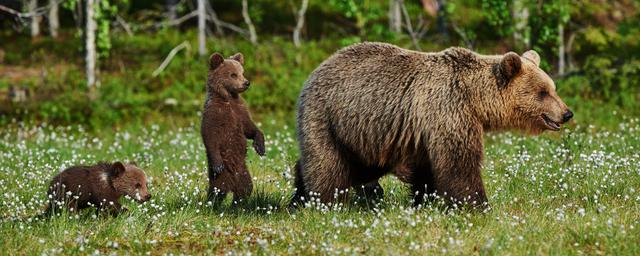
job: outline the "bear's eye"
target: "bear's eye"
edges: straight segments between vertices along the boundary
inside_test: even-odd
[[[538,95],[540,99],[542,99],[547,96],[549,95],[547,91],[543,90],[541,91],[540,91]]]
[[[237,78],[237,74],[234,73],[232,74],[231,75],[232,78]]]
[[[141,184],[140,183],[136,183],[135,186],[136,188],[140,188],[141,186]]]

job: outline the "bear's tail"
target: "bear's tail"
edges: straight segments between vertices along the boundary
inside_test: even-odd
[[[294,168],[295,174],[295,192],[290,202],[289,207],[292,208],[296,208],[300,206],[304,205],[305,198],[306,194],[306,188],[304,184],[301,165],[300,160],[297,160]]]

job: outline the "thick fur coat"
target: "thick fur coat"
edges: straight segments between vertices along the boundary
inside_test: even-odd
[[[463,48],[450,48],[441,52],[427,53],[408,50],[384,43],[361,43],[340,50],[321,64],[308,78],[298,99],[297,127],[301,156],[296,167],[296,194],[292,202],[300,202],[312,192],[324,203],[346,199],[346,194],[339,191],[369,183],[374,185],[379,177],[394,171],[403,181],[411,183],[417,204],[421,201],[425,193],[434,193],[453,201],[463,201],[477,206],[488,202],[481,178],[481,169],[483,154],[483,133],[487,131],[513,129],[537,133],[547,129],[556,130],[573,115],[556,93],[553,81],[538,67],[539,55],[531,50],[520,56],[511,52],[504,55],[480,55]]]
[[[204,107],[201,125],[201,133],[206,152],[209,182],[208,199],[222,199],[229,192],[233,193],[235,201],[239,200],[250,195],[252,191],[252,180],[245,164],[245,159],[247,152],[247,139],[252,139],[254,148],[259,155],[264,155],[265,151],[263,134],[253,122],[245,104],[239,94],[249,89],[249,81],[244,78],[242,65],[244,61],[242,54],[236,54],[226,60],[220,54],[216,53],[209,58],[209,71],[207,85],[207,97]]]
[[[145,172],[139,168],[134,164],[122,164],[121,162],[109,163],[104,162],[91,166],[73,166],[63,171],[54,177],[50,183],[48,192],[49,204],[46,213],[48,215],[61,207],[74,211],[90,207],[95,207],[100,210],[105,210],[116,215],[124,209],[118,201],[122,196],[127,195],[139,202],[143,202],[152,198],[147,189],[147,184]]]

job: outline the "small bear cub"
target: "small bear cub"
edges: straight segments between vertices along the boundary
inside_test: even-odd
[[[247,139],[253,140],[253,148],[262,157],[265,153],[264,138],[262,133],[253,122],[248,110],[239,94],[249,89],[250,84],[243,74],[244,59],[242,54],[238,53],[225,60],[220,53],[213,53],[209,60],[208,80],[206,85],[207,97],[202,116],[201,133],[206,152],[209,182],[208,195],[209,200],[219,200],[224,199],[226,193],[232,192],[235,202],[250,195],[252,191],[252,180],[245,164],[245,159],[247,152]]]
[[[146,176],[143,170],[137,167],[135,163],[124,164],[120,162],[111,163],[101,162],[96,165],[90,166],[74,166],[66,169],[54,177],[49,185],[48,195],[49,205],[44,215],[51,215],[56,209],[65,208],[74,211],[90,207],[96,207],[98,211],[104,210],[115,216],[126,209],[122,207],[119,201],[120,197],[127,195],[140,203],[147,201],[151,198],[147,188]]]

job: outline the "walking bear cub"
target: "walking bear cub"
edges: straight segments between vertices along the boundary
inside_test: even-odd
[[[214,53],[209,60],[208,78],[206,87],[207,97],[204,107],[201,126],[201,133],[206,152],[209,182],[208,195],[209,200],[222,200],[228,192],[232,192],[235,202],[250,195],[252,191],[252,180],[245,164],[247,138],[253,140],[253,147],[258,154],[262,156],[265,154],[264,138],[262,133],[253,122],[248,111],[239,94],[249,89],[250,84],[243,74],[243,55],[238,53],[225,60],[220,53]]]
[[[101,162],[96,165],[90,166],[73,166],[63,171],[54,177],[51,182],[49,187],[48,194],[49,204],[45,215],[49,215],[61,207],[66,208],[72,211],[79,210],[90,207],[95,207],[99,210],[105,210],[114,215],[116,215],[124,210],[119,201],[120,197],[127,195],[139,202],[144,202],[150,199],[151,195],[148,193],[145,173],[134,164],[124,164],[120,162],[111,163]]]
[[[558,95],[553,80],[539,67],[540,57],[535,51],[528,51],[521,55],[511,52],[501,55],[481,55],[462,48],[450,48],[440,52],[428,53],[413,51],[382,43],[361,43],[342,49],[326,60],[310,75],[301,92],[298,102],[297,126],[301,157],[296,168],[296,193],[293,202],[299,202],[313,193],[324,203],[347,199],[345,194],[336,192],[352,187],[379,188],[378,179],[388,173],[394,173],[411,185],[416,204],[420,202],[425,194],[436,194],[448,200],[486,207],[487,199],[481,176],[483,153],[483,134],[488,131],[519,130],[535,134],[548,130],[558,131],[562,124],[570,120],[573,114]]]

